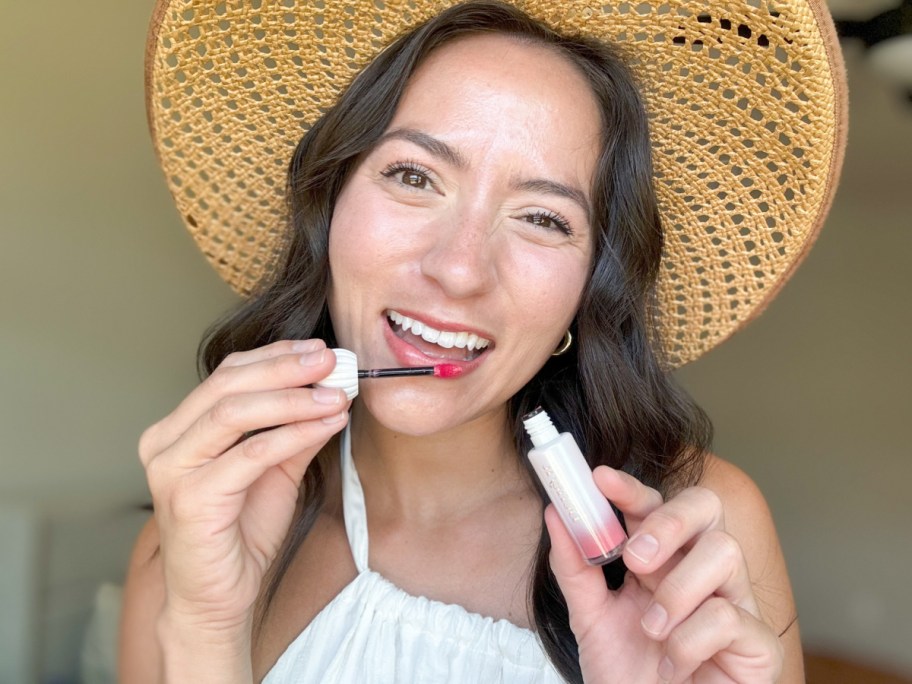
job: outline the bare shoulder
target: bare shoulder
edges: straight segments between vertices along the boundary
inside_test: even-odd
[[[726,531],[737,539],[746,557],[755,589],[772,592],[788,590],[789,600],[791,595],[787,582],[783,557],[772,515],[763,494],[751,478],[737,466],[714,455],[709,455],[700,485],[714,492],[722,502]],[[786,615],[780,626],[785,626],[792,615]]]
[[[761,583],[766,575],[773,570],[781,551],[771,512],[764,496],[752,479],[742,470],[733,464],[715,455],[709,455],[699,484],[715,493],[721,501],[724,512],[726,530],[738,540],[749,562],[754,582]]]
[[[771,512],[764,496],[752,479],[737,466],[713,454],[707,458],[700,485],[714,492],[721,501],[724,513],[726,531],[737,540],[743,551],[759,607],[767,624],[778,634],[785,649],[786,659],[782,682],[803,681],[803,664],[795,603],[785,561]]]
[[[749,475],[735,465],[711,453],[707,458],[699,485],[709,489],[721,499],[724,508],[726,524],[730,532],[741,531],[745,533],[745,539],[739,539],[743,544],[766,543],[776,540],[771,512],[764,496],[759,488]]]
[[[141,683],[160,681],[161,655],[157,640],[156,625],[157,618],[164,604],[165,594],[163,570],[159,549],[159,534],[154,518],[150,518],[137,537],[130,560],[124,589],[120,631],[118,665],[119,681]]]

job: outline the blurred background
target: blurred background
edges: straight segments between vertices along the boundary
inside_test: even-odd
[[[0,38],[0,431],[0,684],[102,682],[112,651],[119,591],[133,538],[148,514],[138,507],[149,499],[136,453],[137,439],[144,427],[170,411],[196,383],[195,349],[206,325],[237,300],[198,254],[172,206],[147,136],[142,89],[143,49],[151,2],[96,0],[90,3],[4,1]],[[910,372],[912,248],[912,56],[893,45],[883,57],[884,35],[909,30],[909,0],[832,0],[830,5],[845,34],[851,101],[850,139],[843,179],[830,219],[805,264],[761,318],[708,356],[680,371],[680,380],[708,410],[717,428],[716,451],[748,471],[767,495],[787,554],[807,649],[894,674],[892,678],[853,681],[912,681],[912,537]],[[883,28],[869,20],[899,11]]]

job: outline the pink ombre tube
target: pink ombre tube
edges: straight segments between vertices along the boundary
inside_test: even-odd
[[[594,483],[591,470],[571,433],[558,433],[546,412],[540,407],[523,417],[523,424],[534,446],[528,456],[538,477],[586,562],[591,565],[603,565],[621,556],[627,537],[610,504]]]

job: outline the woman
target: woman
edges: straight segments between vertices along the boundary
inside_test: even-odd
[[[155,503],[155,516],[137,541],[127,586],[121,664],[123,681],[382,681],[799,682],[803,670],[795,609],[774,527],[760,493],[741,471],[708,453],[709,429],[701,413],[668,379],[665,368],[719,341],[688,346],[679,341],[711,337],[688,320],[674,331],[674,307],[653,298],[674,262],[663,256],[662,221],[681,233],[674,216],[658,214],[644,108],[630,72],[615,49],[589,38],[564,38],[508,5],[473,2],[419,19],[396,17],[411,29],[374,59],[300,141],[288,172],[290,234],[274,274],[237,255],[236,246],[210,253],[239,290],[256,290],[250,300],[211,333],[201,355],[208,377],[171,414],[145,431],[139,448]],[[231,23],[253,13],[251,35],[261,42],[272,19],[289,28],[303,21],[280,10],[215,10],[211,23],[196,6],[171,8],[164,2],[156,14],[154,37],[173,80],[153,70],[156,136],[165,165],[199,170],[164,126],[170,118],[191,141],[197,133],[185,118],[195,108],[211,123],[208,96],[228,103],[210,136],[236,148],[226,179],[250,157],[240,130],[256,141],[255,113],[279,130],[268,105],[241,113],[224,74],[187,80],[188,61],[222,60],[242,81],[250,76]],[[622,511],[630,537],[621,565],[587,566],[524,463],[519,417],[539,403],[583,445],[600,491]],[[327,344],[353,349],[364,368],[449,362],[462,371],[458,377],[365,381],[352,405],[339,390],[319,386],[336,364]],[[206,236],[219,222],[200,216],[225,189],[211,179],[224,158],[199,171],[206,197],[172,175],[172,186],[190,228]],[[313,23],[317,37],[344,26],[339,54],[346,56],[385,5],[363,13],[329,7]],[[336,80],[340,64],[319,56],[300,71],[310,84]],[[280,74],[295,70],[266,47],[262,64],[275,75],[277,100],[291,95]],[[688,287],[718,289],[728,274],[710,274],[698,263]],[[806,244],[829,201],[825,192],[796,244]],[[735,173],[702,192],[748,188]],[[232,37],[219,43],[197,38],[217,22]],[[556,24],[568,32],[591,19],[571,12]],[[782,262],[763,264],[777,283],[794,253]],[[762,10],[763,21],[786,24],[792,15]],[[822,183],[831,193],[838,159]],[[757,118],[747,110],[729,131]],[[696,225],[677,238],[690,245]],[[224,133],[232,110],[238,127]]]

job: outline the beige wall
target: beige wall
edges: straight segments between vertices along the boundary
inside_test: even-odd
[[[168,411],[195,384],[195,346],[202,330],[234,297],[206,266],[177,220],[148,142],[142,94],[142,54],[151,1],[94,0],[90,2],[4,2],[0,32],[0,406],[0,597],[18,597],[0,608],[0,635],[25,633],[26,638],[0,639],[0,684],[20,684],[32,681],[72,682],[95,589],[102,580],[119,581],[140,519],[131,507],[147,498],[135,443],[142,428]]]
[[[145,486],[134,450],[141,428],[169,410],[195,382],[194,352],[201,330],[234,299],[193,248],[170,204],[147,139],[141,93],[143,40],[150,3],[95,0],[89,17],[84,3],[7,3],[0,26],[0,221],[0,436],[0,555],[25,550],[18,563],[0,563],[0,596],[18,596],[17,611],[0,611],[0,635],[25,626],[32,646],[0,645],[0,682],[27,681],[21,673],[72,679],[95,585],[104,580],[119,581],[139,518],[131,507],[145,499]],[[852,68],[856,109],[877,109],[853,130],[846,179],[832,218],[806,264],[762,319],[705,359],[682,371],[681,379],[707,407],[718,427],[717,450],[750,472],[768,495],[788,554],[807,644],[848,652],[912,672],[912,593],[909,589],[912,461],[908,442],[910,369],[909,256],[912,252],[909,180],[912,175],[912,107],[901,111],[861,68]]]

